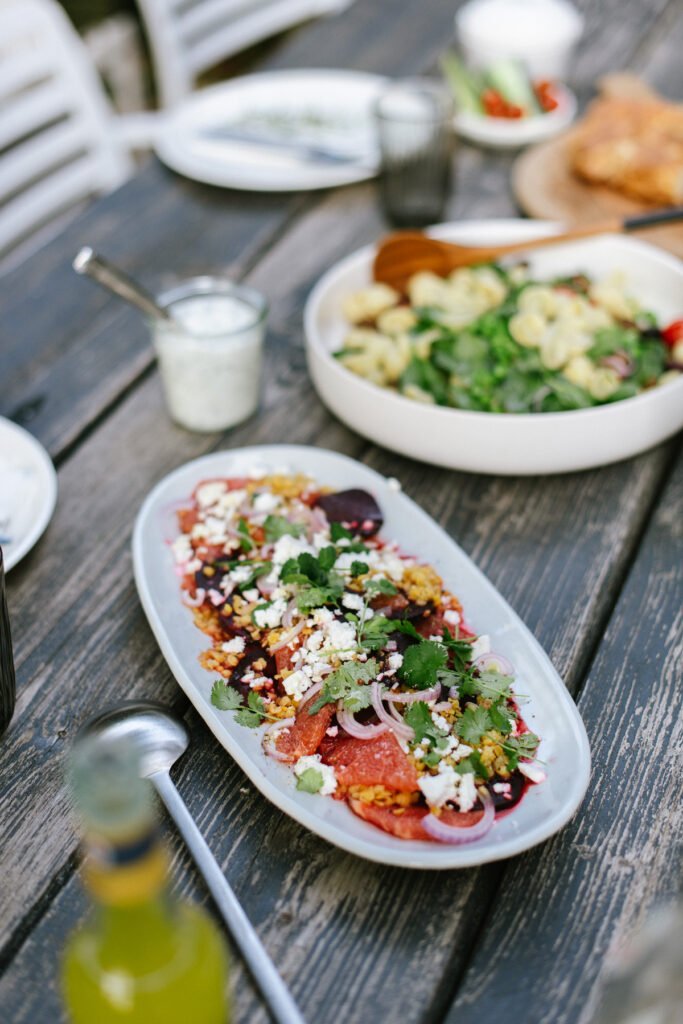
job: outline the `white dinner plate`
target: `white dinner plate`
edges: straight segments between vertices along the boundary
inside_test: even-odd
[[[272,445],[218,452],[188,463],[166,477],[149,495],[137,517],[133,540],[134,572],[139,595],[153,631],[173,674],[212,732],[257,787],[276,806],[316,834],[350,853],[383,863],[407,867],[440,869],[470,866],[515,855],[551,836],[571,818],[587,789],[590,771],[590,753],[584,728],[574,704],[544,651],[508,604],[456,543],[412,500],[391,488],[383,476],[346,456],[316,448],[288,445]],[[170,542],[178,535],[176,512],[202,479],[244,475],[256,467],[302,472],[335,489],[361,487],[373,493],[385,516],[382,536],[396,539],[404,550],[433,565],[463,603],[469,626],[477,631],[490,634],[493,648],[511,660],[517,671],[516,691],[529,697],[523,708],[524,718],[541,739],[539,754],[548,778],[540,785],[530,786],[519,805],[496,820],[490,832],[480,840],[461,846],[399,839],[360,819],[341,801],[297,791],[292,769],[264,755],[261,745],[262,729],[250,730],[235,724],[231,712],[220,712],[210,704],[210,691],[216,675],[200,667],[199,654],[210,646],[210,639],[195,627],[191,612],[183,605]]]
[[[553,111],[535,116],[516,119],[493,117],[477,114],[466,111],[459,111],[454,118],[454,123],[457,134],[470,141],[486,147],[498,149],[514,149],[551,138],[563,131],[570,125],[576,116],[577,104],[575,95],[564,85],[556,84],[555,88],[557,95],[558,107]]]
[[[340,349],[350,328],[341,310],[346,296],[371,283],[374,246],[367,246],[334,265],[315,286],[306,304],[304,315],[308,365],[315,386],[324,403],[346,424],[369,439],[403,455],[450,468],[501,475],[528,475],[560,473],[590,468],[628,458],[663,441],[683,427],[683,377],[629,399],[586,409],[555,413],[515,414],[468,411],[416,402],[392,390],[375,385],[346,369],[332,354]],[[545,248],[527,254],[533,276],[542,279],[582,272],[603,279],[614,271],[623,272],[629,291],[665,323],[683,316],[683,262],[669,253],[631,237],[609,235]],[[478,245],[520,242],[558,231],[557,224],[524,220],[490,220],[441,225],[429,230],[435,236],[463,244]]]
[[[47,452],[27,431],[8,420],[0,416],[0,545],[3,550],[5,569],[10,570],[31,549],[44,531],[53,513],[57,494],[57,480],[55,471]]]
[[[379,162],[371,113],[372,102],[387,83],[381,76],[353,71],[323,70],[272,71],[246,76],[198,91],[164,118],[155,142],[156,153],[165,164],[184,176],[214,185],[250,191],[293,191],[326,188],[365,180],[376,174]],[[272,137],[286,143],[290,140],[331,149],[353,158],[349,161],[331,164],[304,158],[285,149],[264,147],[247,142],[208,137],[206,133],[222,128]]]

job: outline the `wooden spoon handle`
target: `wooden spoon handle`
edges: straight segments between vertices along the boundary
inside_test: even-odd
[[[592,236],[609,233],[619,233],[624,231],[624,225],[621,220],[616,218],[611,220],[588,225],[581,225],[560,233],[512,244],[494,246],[476,249],[478,259],[487,260],[496,258],[510,253],[521,252]]]

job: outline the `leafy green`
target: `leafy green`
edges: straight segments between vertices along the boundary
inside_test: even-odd
[[[237,590],[241,593],[251,588],[259,577],[269,574],[272,570],[274,564],[270,561],[254,562],[244,563],[242,562],[236,563],[240,565],[248,564],[251,568],[249,576],[243,581],[237,585]]]
[[[261,725],[264,720],[272,717],[266,713],[264,701],[256,692],[252,691],[248,695],[246,707],[244,706],[242,696],[236,688],[227,684],[222,680],[215,680],[211,692],[211,703],[221,711],[235,711],[235,723],[250,728],[255,728]]]
[[[293,523],[284,517],[275,515],[269,514],[264,521],[263,527],[266,541],[270,543],[274,543],[282,537],[288,535],[296,537],[301,536],[305,528],[302,524]]]
[[[463,759],[456,765],[455,770],[458,774],[465,775],[463,774],[473,773],[480,778],[485,779],[489,778],[489,773],[482,761],[480,756],[477,751],[472,751],[467,758]]]
[[[350,662],[342,665],[326,677],[321,693],[309,710],[309,714],[316,714],[324,705],[341,700],[345,708],[354,714],[371,704],[371,688],[367,684],[377,676],[379,670],[377,662],[372,658],[366,662]]]
[[[414,645],[407,648],[403,656],[403,663],[399,671],[400,678],[410,687],[416,689],[427,689],[437,683],[437,673],[446,666],[447,658],[447,649],[441,644],[433,641],[421,639],[420,643]]]
[[[242,697],[237,689],[229,685],[224,680],[219,679],[214,682],[211,692],[211,703],[220,710],[225,711],[238,709],[242,704]]]
[[[465,710],[457,723],[456,730],[458,735],[469,745],[475,745],[480,741],[484,733],[493,727],[489,710],[482,706],[469,705]]]
[[[366,595],[375,596],[379,594],[390,596],[394,595],[398,593],[396,586],[387,579],[383,577],[378,577],[367,581],[364,588]]]
[[[360,561],[356,560],[351,563],[350,569],[350,575],[353,577],[366,574],[369,570],[367,563]]]
[[[332,545],[321,549],[317,557],[305,551],[295,558],[287,560],[282,567],[280,578],[283,584],[298,584],[300,588],[296,596],[297,604],[300,611],[307,612],[322,605],[339,603],[344,591],[343,579],[333,569],[337,556],[336,550]]]
[[[240,535],[240,539],[239,541],[242,551],[246,553],[250,552],[255,546],[254,542],[250,536],[248,524],[244,518],[240,518],[238,524],[237,531]]]
[[[447,746],[447,734],[433,722],[428,705],[422,700],[411,703],[404,715],[405,722],[414,730],[414,737],[410,744],[414,746],[420,746],[426,739],[429,743],[429,749],[425,750],[421,759],[423,763],[429,766],[435,766],[440,760],[443,752]]]
[[[313,794],[318,793],[321,789],[323,785],[323,776],[321,771],[312,767],[308,767],[298,776],[296,786],[297,790]]]
[[[351,531],[338,522],[332,522],[330,525],[330,532],[331,540],[336,543],[343,539],[348,540],[353,540],[354,535]]]
[[[518,766],[520,759],[532,758],[535,754],[540,742],[539,737],[529,731],[516,737],[509,737],[503,741],[502,745],[507,758],[509,771],[514,771]]]

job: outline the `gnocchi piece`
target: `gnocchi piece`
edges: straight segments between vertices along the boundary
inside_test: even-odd
[[[594,365],[591,360],[584,355],[572,357],[563,368],[563,375],[572,383],[587,390],[594,369]]]
[[[631,320],[638,311],[638,303],[624,292],[620,275],[612,275],[605,280],[592,285],[589,293],[591,298],[610,313],[614,317]]]
[[[410,306],[396,306],[381,313],[377,318],[377,326],[378,330],[387,335],[393,335],[407,333],[417,322],[417,318]]]
[[[519,344],[525,347],[536,348],[540,346],[547,328],[547,320],[538,312],[524,312],[515,314],[510,318],[508,326],[511,335]]]
[[[353,324],[357,324],[369,321],[374,321],[382,313],[398,304],[400,300],[400,294],[386,284],[377,283],[349,295],[344,302],[343,311],[347,319]]]
[[[543,285],[530,285],[522,290],[519,296],[517,305],[520,313],[536,313],[547,319],[554,318],[557,314],[559,304],[558,299],[559,293],[553,288]]]
[[[418,386],[410,383],[409,385],[402,389],[403,394],[407,397],[424,404],[436,404],[433,396]]]
[[[657,382],[657,386],[661,386],[665,384],[673,382],[683,376],[682,371],[675,369],[670,369],[662,374]]]
[[[344,352],[340,357],[341,362],[350,370],[380,385],[395,384],[409,363],[411,356],[411,346],[409,338],[405,334],[392,338],[371,329],[357,328],[350,332],[346,339]]]
[[[409,279],[407,288],[411,306],[416,307],[441,307],[448,288],[446,281],[429,271],[424,271],[414,275]]]
[[[608,367],[595,367],[587,389],[593,398],[602,401],[610,397],[620,386],[621,380],[618,374],[615,370]]]

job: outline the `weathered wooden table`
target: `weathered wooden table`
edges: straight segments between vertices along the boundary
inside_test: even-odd
[[[0,281],[0,412],[28,426],[49,449],[59,469],[60,499],[48,533],[8,579],[18,678],[17,716],[0,744],[0,1019],[35,1024],[59,1020],[58,959],[65,935],[86,912],[77,872],[76,840],[62,781],[63,755],[81,721],[119,698],[156,697],[184,711],[194,740],[176,781],[310,1022],[414,1022],[552,1024],[589,1021],[598,996],[608,954],[640,921],[654,902],[673,896],[679,883],[680,804],[675,763],[681,728],[683,460],[678,439],[629,462],[588,473],[544,479],[499,479],[441,471],[379,450],[332,419],[313,392],[304,367],[301,313],[307,291],[328,265],[382,231],[373,185],[293,197],[222,192],[179,180],[153,160],[121,190],[96,204],[23,267]],[[432,873],[388,869],[355,859],[311,836],[257,793],[188,707],[158,651],[134,592],[129,547],[133,518],[147,491],[171,468],[212,449],[276,439],[342,450],[400,478],[406,491],[434,515],[479,563],[544,644],[578,703],[590,736],[595,767],[590,792],[574,820],[556,837],[520,858],[475,870]],[[92,244],[157,288],[173,276],[220,268],[266,292],[272,302],[265,396],[261,415],[226,436],[201,436],[173,427],[165,414],[145,327],[132,313],[71,271],[70,260],[82,243]],[[450,37],[454,4],[445,0],[360,0],[343,16],[304,27],[271,48],[259,66],[346,66],[401,75],[429,69]],[[683,96],[683,21],[678,0],[585,0],[588,33],[573,71],[583,99],[597,72],[630,65],[674,98]],[[455,219],[513,214],[507,179],[510,161],[463,148],[450,213]],[[266,1014],[238,961],[233,972],[237,1021],[264,1022]],[[172,837],[177,888],[204,902],[207,896],[184,851]]]

